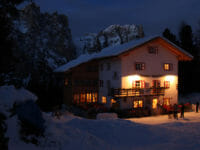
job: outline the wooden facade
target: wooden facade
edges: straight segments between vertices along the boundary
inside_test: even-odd
[[[72,69],[65,73],[64,86],[64,103],[69,104],[82,104],[93,103],[97,102],[98,98],[98,65],[97,61],[93,61],[91,62],[82,64]]]

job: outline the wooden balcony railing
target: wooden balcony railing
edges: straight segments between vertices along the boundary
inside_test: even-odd
[[[153,87],[149,88],[135,88],[125,89],[119,88],[115,89],[111,89],[111,95],[114,97],[120,97],[135,96],[146,96],[150,95],[155,96],[161,96],[165,94],[165,89],[167,88],[163,87]]]

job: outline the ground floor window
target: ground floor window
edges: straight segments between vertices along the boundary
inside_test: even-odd
[[[155,109],[157,108],[158,100],[157,98],[153,98],[152,103],[152,108]]]
[[[73,94],[73,102],[77,104],[82,103],[92,103],[97,102],[97,92],[84,92],[86,93],[83,92],[81,93],[77,93]]]
[[[107,101],[106,97],[104,96],[102,96],[102,103],[104,103],[104,105]]]
[[[143,100],[134,100],[133,103],[133,108],[142,108],[143,106]]]
[[[163,101],[163,105],[169,106],[170,104],[170,98],[164,98]]]
[[[117,103],[116,102],[116,100],[112,99],[111,100],[111,104]]]
[[[79,94],[74,94],[73,96],[74,100],[73,98],[74,102],[75,103],[79,103]]]

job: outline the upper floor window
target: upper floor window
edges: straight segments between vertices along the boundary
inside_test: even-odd
[[[164,63],[163,67],[164,71],[172,71],[173,69],[173,64],[169,63]]]
[[[143,80],[137,80],[132,82],[132,87],[135,88],[145,88],[145,81]]]
[[[144,70],[145,68],[145,63],[137,63],[139,62],[135,63],[135,69],[138,70]]]
[[[102,63],[100,66],[100,70],[103,71],[104,64]]]
[[[113,73],[113,79],[116,80],[118,79],[118,74],[115,70]]]
[[[170,88],[170,81],[164,81],[164,87],[166,88]]]
[[[102,81],[104,80],[100,80],[99,82],[99,86],[102,87],[103,87],[104,82]]]
[[[148,53],[153,54],[158,54],[158,47],[156,46],[149,46],[148,49]]]
[[[152,83],[152,87],[157,88],[161,87],[160,86],[160,80],[153,80]]]
[[[110,63],[107,63],[107,70],[110,70]]]

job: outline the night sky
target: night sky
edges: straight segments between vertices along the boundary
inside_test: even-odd
[[[184,21],[192,26],[195,31],[198,24],[198,20],[200,20],[200,0],[34,0],[40,6],[42,11],[46,11],[51,12],[56,11],[67,15],[69,19],[70,28],[74,37],[83,35],[89,32],[97,32],[103,29],[112,24],[122,24],[120,25],[129,24],[143,24],[145,35],[151,35],[160,34],[166,27],[170,28],[176,35],[181,22]]]

